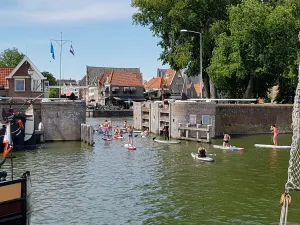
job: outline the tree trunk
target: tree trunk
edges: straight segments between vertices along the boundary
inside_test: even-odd
[[[254,77],[252,76],[251,76],[247,86],[246,93],[245,91],[244,97],[245,99],[249,99],[252,98],[253,90]]]
[[[215,99],[217,98],[216,93],[215,86],[212,80],[210,79],[212,78],[209,78],[210,90],[210,98]]]

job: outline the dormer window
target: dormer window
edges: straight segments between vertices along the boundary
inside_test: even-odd
[[[170,75],[168,74],[166,74],[166,79],[169,79]]]

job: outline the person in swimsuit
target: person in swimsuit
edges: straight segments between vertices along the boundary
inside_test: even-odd
[[[205,158],[203,157],[207,157],[206,154],[206,149],[204,147],[200,146],[197,151],[198,155],[198,157]]]
[[[109,134],[109,123],[106,119],[103,124],[104,130],[104,134],[108,136]]]
[[[116,126],[114,130],[114,135],[119,135],[120,133],[120,131],[119,126]]]
[[[133,129],[131,125],[129,124],[127,129],[128,135],[128,144],[131,146],[133,146]]]
[[[169,131],[168,126],[165,126],[163,130],[164,131],[165,139],[165,140],[169,140]]]
[[[271,125],[271,128],[270,129],[273,133],[273,144],[277,146],[278,143],[277,142],[279,132],[277,127],[275,125]]]
[[[124,127],[126,130],[127,126],[127,121],[124,121],[123,125],[123,129]]]
[[[229,145],[230,137],[227,133],[224,133],[223,141],[223,145],[224,147],[227,146],[231,146]]]

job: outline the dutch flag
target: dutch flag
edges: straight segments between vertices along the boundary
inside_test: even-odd
[[[70,53],[74,55],[75,55],[75,52],[71,44],[70,49]]]

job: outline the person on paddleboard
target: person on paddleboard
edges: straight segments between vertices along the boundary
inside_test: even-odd
[[[127,129],[128,135],[128,145],[132,146],[133,144],[133,129],[131,125],[129,124]]]
[[[273,126],[272,124],[270,129],[273,133],[273,144],[277,146],[277,141],[279,132],[278,128],[274,125]]]
[[[114,130],[114,135],[118,135],[117,136],[120,134],[120,130],[118,125],[117,125]]]
[[[225,133],[224,132],[223,143],[224,148],[226,145],[227,147],[231,145],[229,145],[230,138],[229,134]]]
[[[198,155],[198,157],[204,158],[207,157],[206,154],[207,151],[206,150],[203,146],[200,146],[197,151]]]
[[[127,121],[125,120],[123,124],[123,128],[125,128],[126,130],[127,126]]]
[[[109,123],[106,119],[103,124],[104,130],[104,134],[107,135],[109,134]]]
[[[144,131],[142,134],[143,137],[144,135],[146,138],[149,134],[149,128],[148,128],[145,130]]]

